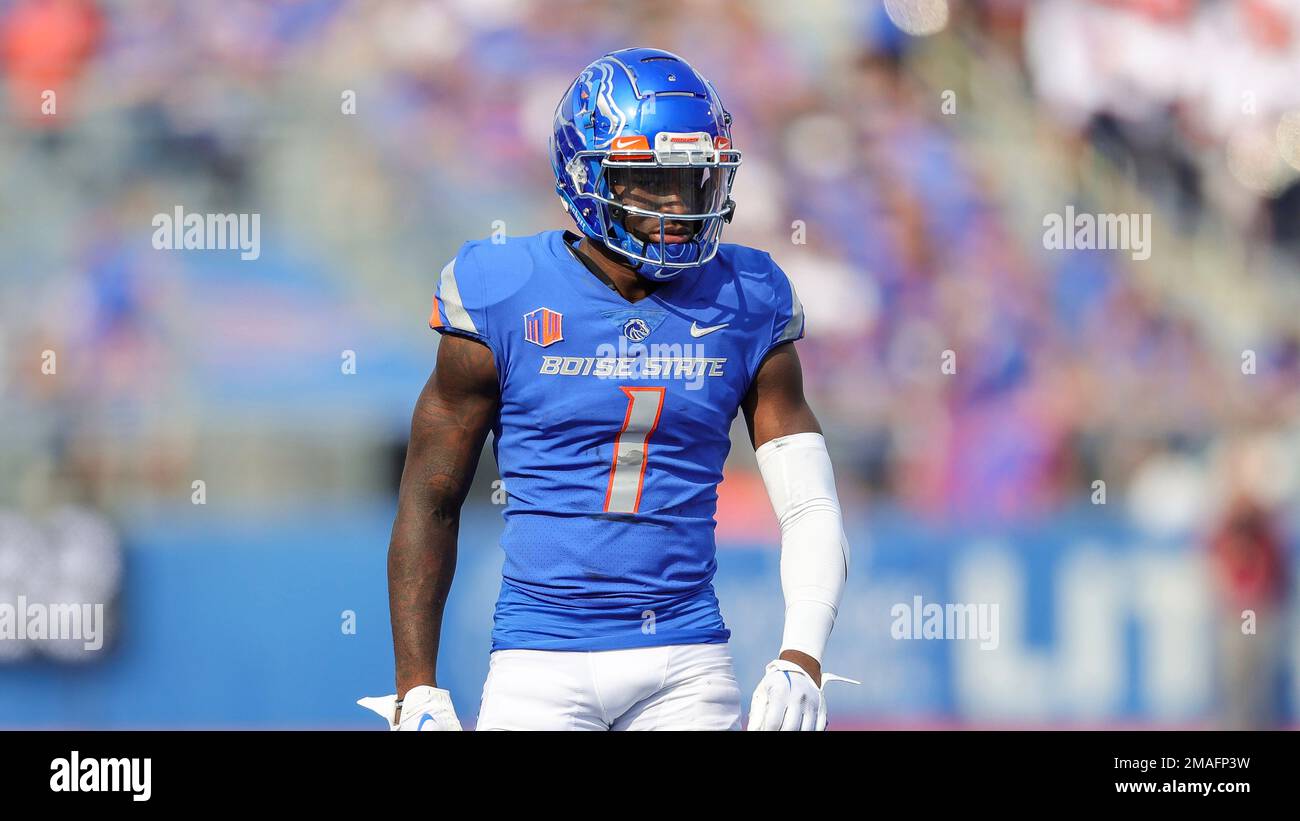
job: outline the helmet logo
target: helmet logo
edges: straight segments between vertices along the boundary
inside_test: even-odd
[[[594,118],[593,126],[600,130],[606,130],[611,133],[618,134],[622,132],[626,124],[626,118],[613,96],[613,69],[607,62],[601,61],[588,69],[583,76],[586,88],[594,93],[595,112],[598,116]],[[593,68],[598,76],[592,72]]]

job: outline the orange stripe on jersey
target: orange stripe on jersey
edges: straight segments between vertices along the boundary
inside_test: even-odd
[[[442,322],[440,318],[440,306],[436,294],[433,298],[433,306],[429,321],[429,327],[432,329],[436,329],[442,326]]]

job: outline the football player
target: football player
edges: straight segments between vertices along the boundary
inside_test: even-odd
[[[751,699],[749,730],[822,730],[827,722],[822,660],[850,563],[830,461],[817,420],[805,400],[795,341],[804,336],[804,313],[789,280],[766,252],[719,242],[736,206],[729,194],[742,155],[731,145],[731,120],[712,85],[681,58],[665,51],[636,47],[607,54],[587,67],[565,93],[555,113],[551,152],[557,193],[579,229],[465,244],[438,276],[429,325],[442,334],[436,366],[416,405],[388,559],[398,695],[361,701],[386,717],[393,729],[460,729],[448,692],[437,687],[436,665],[441,619],[455,564],[459,514],[489,430],[506,494],[503,577],[496,606],[490,663],[477,729],[739,729],[741,699],[714,590],[716,496],[735,415],[742,409],[781,532],[785,625],[780,649]]]

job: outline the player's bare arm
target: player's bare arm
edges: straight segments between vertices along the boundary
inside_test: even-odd
[[[448,334],[439,346],[436,367],[418,399],[413,415],[411,434],[399,490],[398,507],[388,554],[390,609],[394,641],[398,697],[416,685],[436,685],[436,659],[441,617],[454,572],[460,510],[476,470],[481,450],[494,418],[498,397],[497,377],[490,349],[477,342]]]
[[[791,343],[777,346],[762,362],[742,405],[750,439],[755,449],[778,437],[805,432],[822,433],[820,426],[804,395],[802,369],[795,345]]]
[[[436,366],[419,397],[413,415],[410,439],[399,490],[398,506],[388,553],[389,596],[396,669],[396,708],[402,707],[402,699],[414,689],[437,688],[436,663],[443,610],[455,569],[460,510],[474,476],[483,445],[494,420],[499,399],[498,380],[491,351],[481,343],[454,335],[445,335],[439,347]],[[406,716],[414,715],[408,698]],[[393,724],[402,724],[400,709]]]
[[[826,721],[821,655],[834,622],[848,567],[848,551],[828,455],[818,422],[804,395],[801,366],[794,344],[781,344],[763,360],[742,405],[751,441],[759,458],[760,468],[780,523],[782,535],[782,584],[786,599],[786,620],[780,653],[754,695],[749,729],[822,729]],[[807,680],[790,676],[791,665],[807,674]]]

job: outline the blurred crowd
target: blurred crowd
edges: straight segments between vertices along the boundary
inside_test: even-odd
[[[808,383],[849,491],[936,517],[1031,518],[1093,500],[1101,480],[1115,503],[1146,488],[1146,517],[1195,524],[1217,482],[1234,481],[1271,505],[1293,500],[1300,326],[1295,309],[1296,165],[1300,143],[1300,4],[1289,0],[1080,0],[862,3],[849,1],[676,3],[513,0],[240,0],[198,4],[145,0],[0,0],[0,65],[3,69],[0,376],[12,425],[0,445],[16,466],[0,490],[20,498],[64,487],[98,502],[173,486],[224,425],[248,436],[303,427],[304,396],[365,409],[350,428],[305,436],[312,448],[399,439],[411,402],[380,392],[333,393],[339,348],[384,349],[392,382],[408,394],[432,362],[423,325],[433,275],[463,240],[489,235],[499,219],[511,235],[567,226],[550,181],[546,144],[554,104],[573,75],[601,52],[635,43],[665,47],[691,59],[715,84],[732,113],[745,161],[736,181],[737,217],[726,239],[767,248],[790,274],[808,311],[809,338],[801,344]],[[150,218],[180,203],[193,212],[261,212],[266,252],[255,264],[213,252],[182,254],[152,250]],[[1093,212],[1150,212],[1157,229],[1151,259],[1137,262],[1123,251],[1046,251],[1042,218],[1069,205]],[[312,492],[317,474],[305,469],[279,492]],[[1262,467],[1233,473],[1221,467],[1262,449]],[[340,323],[370,348],[329,337]],[[47,351],[58,354],[58,379],[40,370]]]

